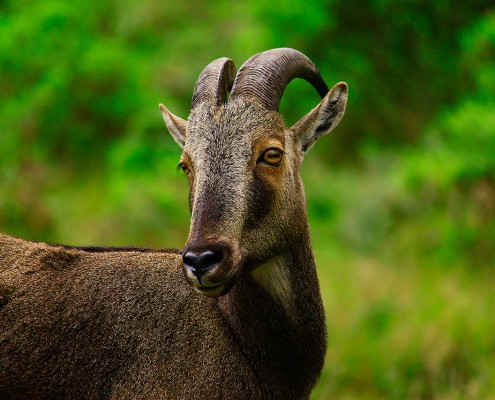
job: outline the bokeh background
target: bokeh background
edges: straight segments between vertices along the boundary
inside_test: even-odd
[[[182,247],[188,232],[187,181],[176,169],[180,151],[167,133],[158,108],[159,101],[184,118],[188,115],[193,87],[202,68],[215,58],[228,55],[239,66],[251,55],[273,47],[293,47],[310,56],[330,85],[343,80],[351,87],[347,112],[340,125],[312,149],[303,166],[312,236],[327,315],[329,344],[325,368],[312,399],[495,399],[495,5],[492,1],[282,0],[234,2],[226,1],[89,0],[72,2],[53,0],[4,0],[0,2],[0,231],[24,238],[77,245],[136,245],[158,247]],[[289,85],[280,108],[290,126],[320,101],[310,85],[298,80]]]

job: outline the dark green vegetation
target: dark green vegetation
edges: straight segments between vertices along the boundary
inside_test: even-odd
[[[329,85],[346,80],[351,88],[346,116],[332,136],[321,140],[308,156],[303,171],[308,197],[308,209],[330,333],[326,367],[313,398],[364,399],[484,399],[495,394],[495,134],[495,8],[490,1],[413,2],[371,1],[253,1],[248,4],[225,2],[176,2],[96,0],[77,2],[48,1],[0,1],[0,231],[25,238],[79,245],[134,245],[181,248],[188,234],[187,180],[175,171],[180,151],[167,133],[157,105],[162,102],[179,116],[187,117],[194,83],[204,65],[221,56],[232,57],[238,66],[254,53],[273,47],[295,47],[315,61]],[[290,125],[320,101],[308,83],[295,82],[288,86],[281,109]]]

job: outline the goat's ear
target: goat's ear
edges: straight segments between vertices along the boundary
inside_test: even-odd
[[[340,82],[333,87],[322,100],[319,105],[312,110],[295,124],[291,128],[296,137],[296,142],[300,145],[299,149],[304,153],[307,152],[320,137],[327,134],[335,128],[343,116],[345,110],[347,99],[348,88],[346,83]]]
[[[186,128],[187,122],[181,118],[170,113],[166,107],[162,104],[160,104],[159,107],[167,127],[171,135],[180,147],[183,148],[185,144],[186,134]]]

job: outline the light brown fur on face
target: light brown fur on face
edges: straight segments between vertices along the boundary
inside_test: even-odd
[[[347,86],[341,82],[329,91],[315,67],[303,54],[291,49],[275,49],[257,55],[246,62],[236,75],[232,61],[225,58],[215,60],[203,70],[194,90],[191,114],[186,121],[160,106],[166,124],[172,136],[184,151],[178,165],[187,173],[190,185],[191,226],[186,245],[182,251],[133,248],[82,248],[25,241],[0,234],[0,399],[140,399],[308,399],[321,371],[326,349],[325,319],[311,246],[305,207],[305,198],[299,170],[305,154],[317,139],[331,131],[343,117],[347,96]],[[324,99],[291,128],[286,128],[277,110],[279,99],[272,92],[281,95],[286,84],[296,76],[310,80]]]

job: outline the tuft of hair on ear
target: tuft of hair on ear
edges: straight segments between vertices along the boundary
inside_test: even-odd
[[[340,82],[333,87],[321,102],[320,111],[316,125],[315,133],[320,135],[314,140],[316,140],[321,136],[331,131],[340,121],[345,111],[348,89],[346,82]]]
[[[187,121],[171,113],[163,104],[159,104],[159,107],[166,125],[171,135],[176,142],[182,149],[185,145],[186,133],[186,129]]]

